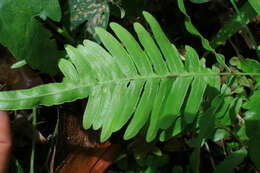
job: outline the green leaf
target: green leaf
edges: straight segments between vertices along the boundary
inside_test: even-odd
[[[144,83],[144,81],[135,81],[137,82],[132,82],[130,86],[129,87],[129,91],[128,91],[126,96],[125,99],[128,104],[125,106],[120,116],[118,117],[115,116],[113,119],[113,121],[111,124],[111,129],[113,132],[117,131],[125,125],[128,120],[129,120],[131,116],[134,111],[134,109],[138,103],[139,99],[139,97],[141,94]]]
[[[212,47],[215,48],[222,44],[227,40],[233,35],[238,32],[241,28],[247,25],[250,21],[250,20],[254,18],[257,14],[253,8],[251,8],[255,6],[251,6],[252,4],[250,6],[250,1],[246,2],[245,3],[239,10],[239,13],[237,13],[224,25],[221,28],[213,39],[212,42]],[[259,4],[259,1],[257,0],[255,1],[258,1]],[[256,0],[252,0],[254,1]]]
[[[144,92],[141,99],[140,100],[137,108],[133,118],[127,128],[124,137],[125,140],[129,139],[135,136],[138,132],[144,125],[148,119],[150,114],[153,103],[159,82],[160,81],[152,81],[148,80],[144,88]]]
[[[230,106],[232,106],[230,110],[230,118],[232,122],[235,122],[237,119],[237,114],[238,116],[240,109],[241,111],[243,99],[240,97],[241,98],[237,98],[233,99],[232,105]]]
[[[153,168],[157,168],[162,167],[168,163],[170,159],[168,155],[157,156],[153,155],[148,155],[148,156],[141,160],[141,162],[143,162],[142,164],[146,165]]]
[[[141,44],[138,43],[131,34],[119,25],[114,23],[111,24],[112,29],[121,42],[120,42],[111,34],[101,28],[97,28],[96,31],[105,48],[94,42],[89,40],[85,40],[82,45],[75,47],[67,45],[66,49],[69,58],[60,61],[59,66],[65,77],[61,83],[56,83],[39,86],[31,89],[0,92],[0,110],[6,110],[27,109],[32,108],[38,105],[44,105],[49,106],[88,97],[88,101],[83,118],[83,126],[86,130],[92,127],[96,130],[101,128],[101,141],[105,141],[116,131],[126,125],[125,139],[129,139],[135,136],[144,126],[148,127],[146,139],[150,141],[156,137],[159,130],[169,128],[175,123],[177,129],[171,129],[171,135],[175,135],[182,131],[181,122],[184,110],[190,112],[194,115],[190,121],[196,118],[205,89],[209,85],[218,91],[220,73],[216,69],[212,70],[205,67],[205,62],[200,60],[194,49],[186,46],[187,52],[184,65],[176,48],[171,44],[163,32],[160,26],[153,16],[145,11],[144,15],[151,28],[155,40],[151,41],[153,37],[147,37],[151,44],[146,42],[140,33],[148,34],[140,24],[135,24],[135,28]],[[216,96],[211,108],[203,114],[200,119],[200,129],[198,146],[200,146],[203,140],[211,137],[215,129],[215,116],[224,98]],[[194,99],[190,101],[190,96]]]
[[[185,94],[186,96],[189,87],[192,80],[192,77],[188,77],[186,78],[177,78],[173,83],[169,92],[168,93],[167,99],[164,104],[164,108],[161,115],[160,116],[159,123],[159,127],[163,129],[165,129],[169,127],[176,119],[180,114],[180,112],[182,105],[184,102]],[[174,99],[174,104],[172,103],[173,101]]]
[[[228,173],[232,173],[234,168],[235,168],[244,160],[247,155],[247,150],[244,148],[241,149],[236,151],[231,153],[231,154],[228,155],[226,159],[216,166],[216,169],[215,169],[214,173],[224,173],[222,172]]]
[[[236,134],[237,134],[241,141],[248,141],[249,139],[247,135],[246,136],[246,131],[245,124],[241,125],[241,127]]]
[[[146,54],[150,58],[152,62],[150,63],[154,64],[155,72],[159,74],[166,74],[164,73],[168,72],[167,67],[162,55],[161,54],[159,49],[154,41],[150,35],[144,28],[141,24],[137,23],[135,23],[134,26],[134,28],[138,36],[139,40],[144,47],[144,50]]]
[[[131,34],[125,29],[121,26],[115,23],[111,23],[110,25],[112,30],[114,31],[116,35],[121,41],[125,46],[127,51],[132,58],[135,63],[135,64],[139,70],[139,73],[144,75],[153,73],[151,64],[150,63],[148,58],[145,54],[144,52]]]
[[[173,166],[172,173],[183,173],[184,172],[182,167],[180,166],[175,166],[174,168]]]
[[[258,111],[258,107],[260,103],[259,101],[260,99],[260,90],[256,90],[252,96],[250,97],[249,101],[245,103],[243,107],[250,110],[257,111],[257,112],[260,111],[259,109]]]
[[[209,43],[209,41],[201,35],[194,25],[192,24],[191,19],[187,12],[185,7],[184,0],[178,0],[178,6],[180,10],[184,15],[185,17],[185,26],[188,32],[200,38],[202,44],[204,48],[205,49],[210,52],[214,54],[219,64],[221,64],[228,72],[229,70],[229,69],[225,63],[225,60],[223,55],[216,53],[214,49],[213,49]]]
[[[248,1],[253,8],[254,8],[258,15],[259,13],[260,15],[260,1],[258,0],[248,0]]]
[[[222,140],[224,138],[229,135],[227,131],[222,129],[217,129],[215,133],[214,132],[213,141],[216,142]]]
[[[78,74],[73,64],[70,63],[70,61],[63,59],[61,59],[59,63],[59,67],[60,69],[63,73],[65,77],[72,81],[77,82],[79,78]]]
[[[248,143],[249,151],[249,155],[251,159],[257,168],[260,169],[260,159],[259,157],[260,151],[259,147],[260,143],[260,116],[259,118],[260,112],[260,90],[258,90],[254,92],[254,93],[250,98],[248,102],[245,104],[245,108],[249,110],[245,113],[245,116],[246,134],[249,138],[249,145]]]
[[[260,72],[260,63],[258,61],[251,59],[241,59],[241,70],[243,70],[245,72]],[[258,76],[256,76],[256,80],[259,81],[260,81],[260,77]]]
[[[199,125],[200,129],[199,134],[201,138],[211,138],[214,132],[216,127],[215,126],[215,118],[216,118],[214,114],[215,114],[217,110],[218,109],[214,107],[216,106],[212,106],[212,108],[209,108],[206,112],[201,115],[199,121]]]
[[[187,101],[187,104],[184,110],[184,118],[187,123],[192,123],[195,118],[197,112],[198,112],[200,104],[201,104],[205,90],[207,85],[203,77],[195,77],[191,85],[191,90],[189,96],[190,96]],[[186,46],[186,52],[185,56],[186,60],[186,66],[189,71],[198,72],[202,72],[202,68],[197,68],[195,67],[200,67],[200,63],[199,60],[198,55],[194,49],[188,46]]]
[[[61,56],[61,52],[58,51],[56,45],[55,41],[50,39],[51,33],[46,29],[43,26],[35,17],[38,16],[44,19],[48,17],[55,21],[59,21],[61,17],[61,14],[59,5],[58,0],[15,0],[2,0],[0,4],[0,43],[7,47],[11,52],[17,59],[25,59],[28,64],[34,68],[38,69],[44,72],[53,73],[57,72],[57,68],[58,60]]]
[[[200,154],[201,146],[206,139],[212,139],[210,138],[214,137],[214,133],[216,128],[216,114],[221,107],[222,103],[223,103],[223,91],[222,91],[222,94],[215,96],[209,108],[203,112],[201,114],[199,117],[199,123],[198,121],[199,127],[199,134],[197,138],[193,139],[193,145],[195,148],[190,157],[191,165],[194,172],[199,173],[200,167]],[[225,89],[221,88],[225,91]]]
[[[148,167],[143,173],[155,173],[156,172],[152,167]]]
[[[16,69],[21,67],[27,64],[28,63],[24,60],[21,60],[17,62],[11,66],[11,69]]]
[[[199,141],[202,139],[198,139],[198,146],[195,147],[197,148],[195,148],[190,156],[190,160],[192,169],[194,173],[199,173],[199,169],[200,161],[201,160],[200,157],[200,147],[201,147],[200,145],[202,141]]]
[[[155,39],[161,50],[163,55],[166,60],[166,62],[168,65],[168,69],[171,71],[178,73],[180,73],[184,71],[183,65],[180,58],[179,59],[179,54],[175,46],[171,44],[168,38],[167,38],[165,34],[162,30],[159,24],[154,17],[150,14],[146,12],[143,12],[143,14],[146,20],[151,28],[154,35]]]
[[[67,4],[65,5],[64,16],[65,18],[64,23],[67,28],[71,31],[76,34],[80,34],[80,35],[83,39],[88,38],[89,38],[89,34],[97,40],[98,40],[98,38],[95,32],[95,27],[99,27],[106,28],[108,23],[110,12],[109,13],[109,8],[108,1],[106,0],[68,0]]]
[[[156,136],[159,129],[159,125],[160,113],[162,113],[163,106],[167,96],[167,92],[168,94],[172,83],[172,81],[170,80],[163,80],[160,85],[158,89],[157,95],[155,97],[153,105],[154,103],[154,105],[150,119],[150,123],[148,129],[146,139],[148,142],[152,141]]]
[[[199,4],[205,3],[211,1],[209,0],[189,0],[194,3]]]
[[[159,138],[161,142],[164,142],[168,140],[173,137],[174,137],[182,132],[185,128],[185,126],[183,126],[183,121],[181,117],[178,117],[171,126],[172,127],[170,127],[167,129],[161,132],[160,136]]]
[[[64,83],[55,83],[38,86],[32,89],[23,90],[7,91],[0,92],[0,109],[3,110],[29,109],[34,107],[37,105],[43,105],[48,106],[61,104],[65,102],[71,101],[85,97],[85,94],[88,94],[88,88],[81,86],[81,87],[75,84],[67,82],[62,82]]]
[[[15,166],[17,170],[18,173],[24,173],[24,171],[21,165],[17,159],[15,159]]]
[[[259,137],[258,135],[258,139],[253,139],[249,140],[248,148],[249,152],[250,159],[252,160],[258,170],[260,169],[260,160],[259,156],[260,152],[259,148],[260,142]]]

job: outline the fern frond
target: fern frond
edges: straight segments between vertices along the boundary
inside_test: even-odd
[[[156,136],[159,129],[167,129],[176,119],[179,115],[183,114],[186,122],[192,123],[199,109],[205,90],[208,85],[213,86],[219,86],[219,73],[213,70],[206,68],[204,63],[199,58],[195,50],[188,46],[184,47],[186,51],[184,63],[181,59],[177,49],[168,39],[153,16],[144,11],[144,16],[152,31],[154,38],[147,32],[141,24],[135,22],[134,27],[137,34],[140,44],[135,39],[128,31],[118,24],[112,22],[110,25],[118,39],[103,29],[97,27],[96,32],[106,49],[96,43],[86,39],[83,44],[76,47],[66,46],[66,50],[69,56],[69,60],[62,59],[58,64],[65,77],[62,83],[44,85],[26,90],[10,91],[0,92],[0,109],[26,109],[31,108],[37,105],[50,105],[59,104],[77,99],[89,97],[83,119],[83,127],[86,129],[93,127],[93,129],[102,129],[101,136],[101,141],[108,139],[112,134],[120,129],[128,122],[127,128],[123,139],[129,139],[133,137],[143,128],[145,124],[149,123],[146,137],[147,141],[152,141]]]

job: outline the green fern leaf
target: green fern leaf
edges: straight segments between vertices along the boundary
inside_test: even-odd
[[[103,44],[105,48],[90,40],[85,40],[82,45],[76,47],[66,46],[66,50],[69,56],[68,60],[62,59],[59,63],[59,67],[65,76],[62,83],[48,84],[25,90],[9,91],[0,92],[0,110],[28,109],[38,105],[54,105],[79,99],[89,97],[83,119],[83,127],[86,129],[93,127],[93,129],[102,129],[101,134],[101,141],[107,140],[112,134],[120,129],[129,122],[123,138],[127,140],[135,136],[145,125],[149,123],[146,140],[151,141],[155,138],[159,130],[169,128],[183,112],[185,120],[190,124],[194,120],[201,104],[205,90],[208,85],[218,85],[219,72],[206,68],[202,60],[201,62],[196,52],[193,48],[186,46],[185,64],[181,59],[177,49],[168,39],[162,30],[159,24],[151,14],[144,12],[144,16],[152,31],[154,38],[147,32],[141,24],[135,22],[134,27],[137,34],[140,44],[135,39],[128,31],[118,24],[112,22],[110,25],[118,39],[113,36],[102,28],[96,28],[96,32]]]

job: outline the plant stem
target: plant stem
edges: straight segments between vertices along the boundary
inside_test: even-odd
[[[34,167],[35,151],[36,135],[36,129],[37,123],[36,125],[37,119],[36,114],[37,108],[35,108],[37,107],[33,108],[32,117],[32,125],[33,129],[31,130],[33,131],[32,138],[32,150],[31,154],[30,167],[30,173],[34,173],[35,171],[34,172]]]
[[[58,33],[68,40],[71,44],[74,44],[75,43],[74,39],[73,39],[65,28],[61,28],[56,25],[55,23],[48,19],[44,21],[46,22],[46,23]]]
[[[216,165],[215,167],[215,163],[214,160],[211,154],[211,152],[209,146],[207,142],[205,142],[205,145],[206,149],[210,156],[208,157],[210,157],[210,161],[212,165],[213,169],[215,169]]]
[[[252,33],[251,32],[247,25],[244,25],[243,27],[248,34],[248,35],[251,40],[253,44],[253,48],[256,49],[257,45]],[[234,1],[235,0],[230,0],[231,3],[235,11],[240,19],[241,21],[242,19],[242,15],[239,9]],[[246,14],[246,11],[245,12]]]
[[[222,72],[224,73],[206,73],[208,74],[202,73],[192,73],[176,74],[166,76],[168,77],[190,77],[205,76],[260,76],[260,73],[244,73],[240,72],[242,73],[238,72],[240,73],[226,72]]]
[[[218,126],[219,128],[224,130],[228,132],[237,142],[238,143],[240,148],[245,147],[247,147],[245,145],[240,139],[234,132],[231,132],[233,131],[228,128],[220,124],[218,124]]]
[[[224,24],[214,37],[211,43],[212,47],[215,48],[222,44],[229,38],[236,33],[242,28],[248,24],[250,20],[256,16],[257,14],[255,11],[248,2],[245,2],[239,11],[238,8],[236,8],[238,11],[226,24]],[[232,4],[232,1],[231,2]]]
[[[53,142],[53,148],[50,164],[50,173],[53,173],[54,171],[54,166],[56,151],[57,144],[57,140],[59,125],[60,121],[59,106],[57,109],[57,120],[53,135],[54,135],[55,139],[54,143],[55,142],[54,144]]]
[[[59,125],[60,119],[60,114],[59,107],[57,107],[57,120],[54,131],[53,132],[51,136],[50,134],[50,138],[48,137],[49,139],[48,140],[51,144],[50,148],[49,148],[47,156],[45,161],[44,166],[45,167],[48,169],[49,169],[49,173],[53,173],[54,171],[54,163],[56,152],[57,138]]]

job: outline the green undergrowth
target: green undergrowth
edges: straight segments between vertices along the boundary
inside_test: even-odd
[[[63,21],[64,28],[54,24],[61,20],[61,13],[58,1],[47,1],[37,8],[28,10],[23,5],[19,6],[24,17],[15,22],[16,26],[9,22],[10,27],[2,27],[4,23],[8,23],[8,19],[0,16],[0,42],[8,48],[21,61],[12,68],[18,68],[26,63],[37,69],[53,74],[60,70],[64,77],[60,83],[50,83],[23,90],[0,91],[0,110],[13,110],[34,109],[33,124],[36,128],[36,108],[43,106],[52,106],[87,98],[87,102],[83,116],[82,125],[84,129],[100,130],[100,141],[103,142],[110,139],[117,132],[123,133],[121,138],[134,145],[139,146],[135,144],[137,138],[142,138],[143,144],[148,146],[147,153],[137,150],[130,154],[123,153],[115,162],[118,168],[127,172],[157,172],[164,167],[170,168],[171,172],[199,172],[204,169],[202,155],[207,150],[210,163],[211,172],[232,172],[242,167],[241,165],[251,165],[256,170],[260,169],[260,106],[260,64],[257,58],[245,58],[240,54],[228,60],[214,49],[224,43],[241,28],[247,29],[247,25],[252,18],[259,14],[259,9],[256,5],[257,1],[247,1],[239,10],[233,2],[233,7],[237,10],[235,15],[227,24],[223,26],[212,41],[208,41],[193,24],[185,6],[184,0],[178,0],[178,7],[184,18],[184,24],[187,31],[200,39],[205,55],[200,57],[195,49],[188,45],[183,46],[184,50],[180,52],[167,36],[157,20],[149,12],[143,11],[145,24],[138,22],[133,23],[134,37],[126,28],[115,22],[109,24],[111,32],[106,30],[109,18],[109,4],[120,7],[120,2],[78,1],[69,0],[64,12],[64,16],[67,21]],[[181,139],[180,145],[186,146],[182,152],[186,154],[189,162],[185,166],[175,163],[171,165],[171,160],[176,151],[168,147],[162,149],[158,146]],[[49,39],[50,31],[41,25],[46,24],[64,37],[63,42],[66,51],[56,49],[53,39]],[[5,16],[17,10],[14,0],[0,2],[0,15]],[[209,147],[212,142],[221,149],[219,158]],[[216,59],[214,64],[207,65],[207,53],[213,54]],[[30,171],[34,172],[34,148],[33,148]],[[16,32],[17,26],[22,27],[28,32],[22,31]],[[198,1],[192,0],[193,3],[208,3],[208,1]],[[48,55],[40,52],[49,50]],[[255,51],[259,47],[255,41]],[[31,24],[25,25],[30,18]],[[16,164],[20,170],[20,165],[17,160]],[[37,2],[25,2],[31,4]],[[133,164],[129,163],[132,158]],[[18,35],[23,35],[17,39]]]

